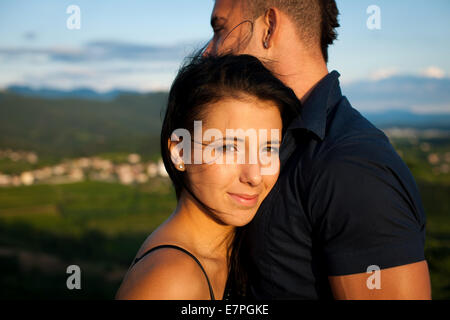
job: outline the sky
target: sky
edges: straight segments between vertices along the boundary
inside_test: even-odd
[[[0,5],[0,89],[13,85],[24,85],[36,88],[48,88],[71,89],[85,87],[102,92],[114,89],[123,89],[141,91],[164,90],[169,87],[184,57],[207,42],[212,34],[209,22],[214,0],[170,0],[164,1],[144,0],[1,0]],[[336,0],[341,14],[338,40],[329,50],[329,70],[339,70],[343,84],[365,80],[374,81],[398,75],[414,75],[440,79],[450,77],[450,0],[426,0]],[[366,12],[370,5],[376,5],[380,10],[380,29],[370,30],[366,24],[371,14]],[[71,4],[80,8],[80,29],[68,29],[67,21],[71,14],[66,11]]]

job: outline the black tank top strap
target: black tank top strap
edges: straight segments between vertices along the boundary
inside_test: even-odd
[[[133,266],[139,261],[147,255],[152,252],[158,249],[166,248],[170,248],[178,250],[183,252],[190,256],[194,261],[198,264],[206,278],[208,284],[211,300],[215,300],[213,289],[211,285],[210,281],[205,270],[198,259],[195,256],[185,249],[181,247],[174,245],[170,245],[166,244],[168,245],[162,245],[156,246],[146,251],[142,256],[135,259],[133,265],[131,266]]]

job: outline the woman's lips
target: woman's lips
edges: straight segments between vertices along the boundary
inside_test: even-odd
[[[250,207],[256,205],[258,200],[258,194],[252,195],[240,194],[228,193],[232,199],[236,201],[239,204]]]

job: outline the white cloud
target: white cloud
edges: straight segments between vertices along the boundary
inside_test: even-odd
[[[140,44],[112,41],[94,41],[86,44],[80,47],[68,47],[62,46],[38,48],[32,47],[0,47],[0,56],[6,57],[12,59],[28,56],[45,55],[51,60],[56,62],[60,61],[70,63],[83,63],[93,61],[119,60],[130,61],[134,61],[138,60],[145,61],[151,60],[156,61],[161,61],[169,59],[174,60],[181,60],[185,55],[190,54],[187,44],[176,44],[171,46],[153,45]],[[193,51],[195,51],[196,46],[190,45]]]
[[[35,88],[42,88],[47,87],[59,89],[72,89],[82,87],[87,87],[99,91],[105,91],[118,88],[139,91],[168,90],[185,55],[192,51],[192,45],[184,44],[175,45],[171,47],[161,46],[150,46],[127,44],[116,42],[93,42],[82,48],[56,47],[41,50],[27,49],[10,49],[0,48],[0,89],[13,85],[23,85]]]
[[[450,114],[450,103],[445,103],[447,104],[427,105],[418,105],[412,106],[411,110],[413,113],[420,114]]]
[[[441,79],[445,77],[445,71],[435,66],[430,66],[422,71],[421,74],[422,75],[429,78],[434,78]]]
[[[369,78],[372,80],[376,81],[385,79],[399,74],[400,73],[397,67],[391,67],[389,68],[384,68],[377,70],[370,74]]]

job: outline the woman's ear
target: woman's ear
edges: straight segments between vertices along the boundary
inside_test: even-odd
[[[180,141],[172,141],[169,137],[168,142],[168,148],[171,156],[171,160],[177,170],[181,171],[185,171],[185,165],[183,159],[183,148],[179,148]]]

